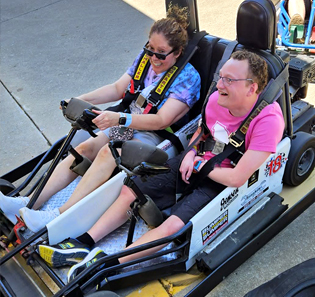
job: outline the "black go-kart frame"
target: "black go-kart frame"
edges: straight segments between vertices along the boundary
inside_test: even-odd
[[[275,50],[276,18],[275,6],[268,0],[246,0],[240,5],[237,15],[237,49],[245,48],[255,52],[265,59],[268,65],[270,78],[275,78],[289,63],[289,79],[282,88],[282,92],[278,100],[285,118],[285,131],[276,153],[259,169],[254,186],[245,185],[237,189],[229,189],[214,199],[219,203],[228,201],[226,207],[219,213],[216,204],[208,205],[179,232],[171,236],[125,251],[116,252],[98,261],[76,277],[73,281],[66,283],[55,270],[47,266],[34,249],[38,241],[59,241],[54,234],[54,228],[58,229],[58,223],[49,224],[37,233],[29,235],[22,221],[15,226],[3,215],[0,216],[0,228],[3,235],[2,245],[6,247],[10,241],[14,243],[14,247],[0,259],[0,266],[9,269],[9,264],[20,252],[33,269],[41,267],[57,287],[56,291],[51,290],[49,294],[56,296],[93,296],[96,284],[99,291],[130,286],[168,275],[186,271],[194,264],[208,275],[186,296],[204,296],[227,276],[297,217],[315,201],[315,189],[311,191],[292,206],[285,205],[280,195],[283,183],[295,186],[303,183],[312,172],[315,165],[315,110],[313,105],[301,100],[305,95],[306,86],[314,79],[314,61],[313,57],[301,58],[302,63],[297,63],[298,56],[292,59],[287,52]],[[30,187],[27,194],[34,192],[28,208],[32,206],[58,162],[72,149],[72,140],[79,129],[86,128],[73,126],[68,135],[58,141],[49,150],[1,177],[0,190],[14,197],[26,187]],[[217,66],[226,48],[231,41],[207,34],[198,44],[199,48],[190,61],[200,73],[202,80],[201,98],[205,99]],[[168,248],[146,257],[126,263],[102,269],[103,262],[166,243],[170,244]],[[177,132],[184,145],[197,124],[202,102],[193,109],[191,123]],[[190,13],[190,35],[199,30],[196,1],[171,1],[188,7]],[[17,288],[10,280],[10,273],[6,274],[1,269],[0,278],[0,291],[6,296],[15,296]],[[112,189],[120,187],[126,177],[126,173],[122,172],[112,177],[105,187]],[[176,150],[166,141],[158,146],[170,155],[176,154]],[[127,174],[147,175],[148,171],[137,167],[127,169]],[[231,244],[231,233],[237,230],[239,244]],[[35,177],[45,165],[49,167],[37,182]],[[39,286],[32,286],[28,277],[27,283],[31,286],[31,296],[35,296]],[[60,220],[67,221],[67,217],[81,210],[74,208]],[[152,174],[156,173],[152,167],[142,164]],[[125,164],[120,164],[122,171],[126,169]],[[165,257],[170,254],[175,254],[175,258]],[[85,115],[89,118],[90,113],[86,110]],[[232,215],[234,206],[237,214]],[[97,193],[90,199],[96,199]]]

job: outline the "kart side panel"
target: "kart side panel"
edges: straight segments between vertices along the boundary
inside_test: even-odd
[[[63,240],[68,237],[74,238],[89,230],[99,218],[115,200],[119,195],[125,175],[124,173],[119,173],[112,178],[107,182],[88,195],[83,199],[49,223],[47,225],[49,244],[55,244]]]
[[[191,220],[193,227],[189,256],[186,266],[188,270],[195,262],[196,256],[222,231],[262,198],[273,192],[279,194],[283,188],[282,179],[290,148],[290,140],[287,136],[278,144],[276,153],[269,156],[265,162],[244,185],[238,188],[229,187],[224,190],[196,215]]]

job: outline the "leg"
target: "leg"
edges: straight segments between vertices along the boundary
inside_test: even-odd
[[[70,155],[62,161],[55,169],[52,175],[49,179],[43,190],[35,203],[33,208],[37,209],[44,203],[53,195],[59,191],[64,188],[74,180],[78,176],[69,169],[74,159],[73,155]],[[94,159],[101,147],[105,145],[109,141],[107,137],[103,132],[99,132],[97,138],[90,138],[86,141],[79,145],[76,149],[79,153],[85,156],[91,160],[95,160]]]
[[[127,249],[146,243],[168,236],[173,234],[180,230],[185,224],[181,219],[174,215],[172,215],[162,224],[158,227],[148,232],[135,242],[127,248]],[[68,273],[68,281],[73,279],[86,268],[89,267],[93,263],[106,255],[100,248],[96,247],[87,255],[83,261],[71,267]],[[158,251],[166,245],[162,245],[156,247],[133,254],[119,259],[114,259],[104,264],[103,263],[103,267],[110,267],[116,265],[136,259],[140,257],[146,256]]]
[[[38,245],[37,249],[41,257],[47,262],[53,266],[56,267],[67,265],[74,262],[78,262],[82,259],[82,255],[86,255],[95,242],[99,240],[123,224],[128,220],[127,212],[130,208],[130,203],[134,201],[135,197],[131,190],[127,187],[123,186],[121,193],[117,199],[105,213],[100,218],[90,230],[82,235],[78,239],[68,239],[56,245],[51,246],[47,245]],[[83,238],[84,234],[85,238]]]
[[[107,181],[110,177],[116,166],[115,161],[107,144],[102,148],[101,148],[91,166],[84,175],[79,183],[68,201],[64,205],[59,208],[60,213],[62,213],[68,209],[94,190]]]
[[[69,169],[69,168],[75,158],[70,155],[68,157],[58,164],[38,198],[33,207],[35,209],[37,209],[53,195],[65,187],[75,179],[77,175]],[[25,207],[29,201],[29,197],[14,197],[14,198],[6,196],[0,193],[0,208],[11,221],[15,224],[17,221],[15,215],[18,215],[20,208],[29,211],[33,211],[26,208]],[[79,153],[85,156],[91,160],[95,160],[94,159],[101,147],[103,147],[109,140],[103,132],[99,132],[98,137],[89,139],[81,144],[76,148]],[[56,216],[56,212],[51,217],[50,221]]]
[[[304,23],[306,11],[305,6],[304,0],[289,0],[288,3],[288,13],[291,19],[294,15],[298,15],[302,18],[301,19],[303,22]]]
[[[92,227],[87,233],[93,238],[94,242],[96,242],[100,240],[107,235],[125,223],[129,219],[127,212],[130,208],[130,204],[135,200],[135,196],[131,190],[127,186],[123,186],[120,194],[118,198],[100,218]]]
[[[140,238],[128,247],[127,249],[138,246],[142,244],[150,242],[159,239],[172,235],[179,231],[179,230],[185,226],[185,223],[178,217],[172,214],[168,219],[163,222],[159,227],[153,229],[146,233]],[[122,263],[126,262],[142,257],[149,255],[156,252],[164,247],[166,245],[162,245],[130,255],[119,259],[119,262]]]

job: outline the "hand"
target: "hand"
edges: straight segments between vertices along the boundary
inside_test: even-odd
[[[91,110],[95,113],[99,115],[93,120],[92,121],[100,130],[104,130],[110,127],[118,125],[119,120],[120,116],[119,113],[110,111],[105,111]]]
[[[64,101],[68,103],[70,100],[71,99],[64,99]],[[61,104],[59,107],[60,110],[62,110]]]
[[[195,153],[193,151],[189,151],[185,156],[182,161],[181,164],[179,171],[180,171],[182,179],[185,183],[189,184],[189,181],[188,181],[193,171],[193,166],[195,157]]]

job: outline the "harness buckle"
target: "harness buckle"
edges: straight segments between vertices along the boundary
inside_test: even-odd
[[[138,85],[138,86],[135,90],[134,85],[134,83],[130,83],[127,88],[127,91],[131,94],[136,94],[140,92],[141,92],[140,85]]]
[[[146,99],[147,103],[147,104],[144,110],[143,114],[145,114],[149,113],[150,110],[154,107],[158,106],[158,105],[160,102],[160,100],[156,102],[151,101],[150,98],[150,97]]]
[[[235,132],[232,132],[229,136],[229,142],[235,147],[240,147],[244,142],[244,140],[241,141],[233,139],[234,138],[231,138],[235,136]]]

